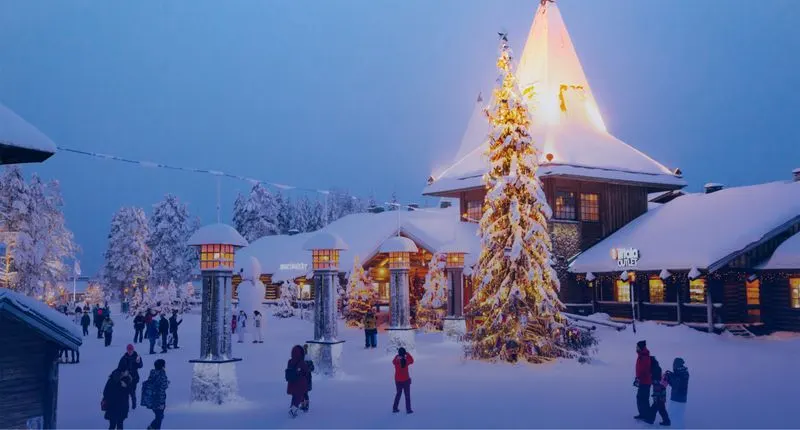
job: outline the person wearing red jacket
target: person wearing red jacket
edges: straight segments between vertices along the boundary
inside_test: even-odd
[[[299,345],[295,345],[291,351],[291,357],[287,364],[286,372],[287,390],[287,394],[292,397],[289,413],[292,418],[296,417],[301,406],[308,391],[308,382],[310,370],[305,360],[305,352],[303,347]]]
[[[649,415],[650,403],[649,403],[651,384],[652,386],[651,361],[650,353],[646,346],[646,341],[642,340],[637,343],[636,352],[637,350],[637,359],[635,368],[636,374],[634,385],[638,388],[636,397],[638,413],[634,418],[638,420],[645,420]]]
[[[398,413],[401,394],[404,394],[405,400],[405,405],[407,414],[412,414],[410,392],[411,379],[409,373],[409,366],[414,363],[413,356],[406,351],[404,347],[400,347],[397,354],[393,360],[393,364],[395,369],[395,374],[396,394],[393,405],[393,413]]]

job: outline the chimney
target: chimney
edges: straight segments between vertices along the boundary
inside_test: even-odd
[[[408,205],[408,211],[413,211],[417,209],[419,209],[419,204],[413,203],[412,203]]]
[[[800,168],[797,168],[792,171],[793,179],[794,182],[800,182]]]
[[[440,204],[440,208],[443,209],[451,207],[452,203],[449,201],[442,201]]]
[[[725,187],[724,186],[723,184],[715,183],[708,183],[704,185],[705,193],[706,194],[710,194],[721,190]]]

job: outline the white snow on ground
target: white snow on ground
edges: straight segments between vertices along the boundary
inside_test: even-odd
[[[291,346],[309,339],[314,329],[310,321],[265,319],[265,344],[234,344],[234,354],[245,359],[238,364],[239,387],[246,402],[221,408],[188,404],[191,366],[187,361],[199,352],[199,315],[187,315],[180,334],[183,348],[161,355],[148,356],[145,344],[137,346],[145,359],[144,379],[156,358],[166,358],[170,384],[164,428],[642,428],[652,428],[635,422],[634,362],[636,341],[644,339],[661,364],[670,366],[676,354],[685,358],[691,374],[686,425],[696,428],[796,428],[796,386],[790,382],[800,380],[796,358],[800,356],[800,337],[776,335],[765,338],[749,339],[704,334],[686,327],[668,327],[650,323],[637,324],[638,334],[600,327],[601,348],[594,364],[584,365],[569,361],[543,365],[499,364],[462,360],[459,347],[442,341],[441,334],[418,335],[415,362],[411,369],[414,415],[390,413],[394,392],[392,364],[381,348],[364,351],[361,331],[339,327],[344,343],[343,367],[346,374],[335,380],[314,379],[310,412],[292,420],[288,415],[289,397],[285,394],[284,369]],[[60,366],[58,421],[60,428],[106,428],[99,405],[104,384],[132,336],[132,321],[118,319],[112,347],[104,348],[101,340],[87,337],[81,351],[81,364]],[[152,418],[152,412],[141,407],[131,413],[125,428],[145,428]],[[378,342],[385,345],[386,333],[380,332]]]

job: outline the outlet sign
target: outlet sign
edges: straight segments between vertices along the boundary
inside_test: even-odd
[[[611,248],[611,255],[612,259],[617,261],[618,267],[622,268],[629,267],[636,267],[640,258],[640,253],[638,249],[634,248]]]

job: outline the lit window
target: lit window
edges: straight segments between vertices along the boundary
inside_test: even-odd
[[[746,283],[746,297],[747,305],[760,305],[760,280],[754,280],[754,281]]]
[[[201,269],[212,269],[220,267],[233,268],[234,264],[234,254],[233,245],[206,244],[201,246],[200,259]]]
[[[390,269],[395,269],[410,268],[410,252],[389,252],[389,265]]]
[[[595,222],[600,221],[599,204],[599,195],[594,193],[582,193],[580,196],[580,213],[582,221]]]
[[[621,280],[617,279],[615,283],[615,298],[617,302],[631,302],[630,288],[630,284],[626,281]]]
[[[689,303],[705,303],[706,291],[706,280],[701,278],[699,279],[695,279],[690,281],[689,295]]]
[[[338,268],[339,256],[339,250],[323,249],[319,249],[315,250],[312,250],[312,265],[314,270],[327,269],[334,269]]]
[[[791,303],[791,307],[796,309],[800,308],[800,277],[793,277],[789,279],[790,291]]]
[[[649,279],[649,287],[650,303],[664,303],[665,299],[665,286],[663,280],[657,277]]]
[[[482,201],[467,201],[467,221],[473,222],[477,222],[481,219],[482,215]]]
[[[571,192],[557,191],[555,197],[555,210],[554,215],[556,219],[572,220],[576,220],[575,193]]]

